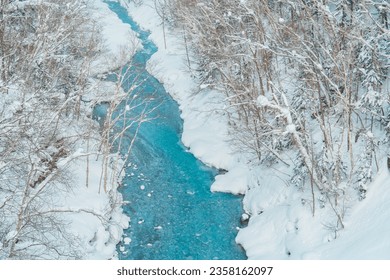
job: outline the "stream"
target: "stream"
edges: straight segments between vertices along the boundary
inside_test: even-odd
[[[178,105],[165,90],[162,84],[146,70],[146,63],[157,50],[156,45],[148,38],[150,33],[141,29],[128,14],[127,10],[117,2],[105,1],[110,9],[115,12],[124,23],[129,24],[142,43],[142,48],[137,51],[130,62],[122,72],[124,77],[123,89],[129,93],[128,98],[118,106],[114,114],[118,118],[116,126],[120,129],[144,112],[149,110],[148,121],[139,126],[133,126],[124,132],[119,150],[125,157],[132,142],[133,136],[137,135],[126,162],[125,176],[120,190],[127,204],[123,206],[125,212],[131,219],[130,226],[124,233],[123,239],[117,248],[120,259],[154,260],[177,260],[188,259],[202,260],[223,259],[246,259],[245,252],[234,242],[242,209],[241,197],[228,194],[210,192],[210,187],[219,171],[205,165],[194,157],[181,143],[182,121]],[[95,107],[94,114],[103,118],[107,109],[105,104]]]

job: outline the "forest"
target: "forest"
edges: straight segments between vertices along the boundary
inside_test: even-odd
[[[95,225],[108,235],[103,243],[114,248],[116,244],[111,244],[110,238],[115,235],[113,214],[121,204],[120,199],[112,189],[117,182],[115,172],[110,171],[109,162],[113,159],[103,130],[99,135],[99,124],[90,117],[93,104],[105,99],[102,95],[108,88],[101,85],[97,75],[102,68],[96,61],[103,62],[102,56],[106,48],[97,19],[91,16],[92,7],[89,1],[68,0],[24,1],[2,0],[0,4],[0,55],[1,59],[0,74],[0,259],[82,259],[96,243],[95,231],[90,232]],[[84,230],[91,243],[84,244],[83,236],[72,227],[77,219],[90,228]],[[106,201],[107,209],[98,209],[100,201]],[[100,170],[101,175],[94,176],[92,170]],[[89,192],[89,196],[83,201],[84,192]],[[77,206],[72,195],[80,200]],[[117,96],[114,88],[110,95]],[[94,208],[87,202],[95,202]]]
[[[187,67],[198,75],[202,89],[216,89],[223,97],[226,103],[224,110],[229,115],[230,143],[241,153],[247,153],[249,165],[278,166],[288,173],[289,185],[295,187],[298,193],[308,189],[311,194],[310,204],[313,217],[318,208],[330,207],[337,218],[336,229],[342,229],[344,216],[349,202],[364,199],[369,191],[368,186],[377,173],[381,161],[386,157],[389,150],[390,114],[389,108],[390,4],[384,0],[329,0],[315,1],[307,0],[285,1],[263,0],[213,0],[207,1],[195,0],[177,1],[153,1],[164,24],[182,30],[188,56]]]

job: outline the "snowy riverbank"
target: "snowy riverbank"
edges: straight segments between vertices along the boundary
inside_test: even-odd
[[[103,156],[98,152],[100,144],[99,128],[97,122],[85,118],[86,125],[91,125],[96,130],[91,132],[90,139],[81,143],[78,149],[80,154],[90,155],[80,157],[68,164],[67,169],[72,178],[72,191],[64,193],[63,201],[59,203],[63,209],[71,210],[72,213],[63,214],[63,219],[69,222],[69,232],[78,238],[79,250],[82,259],[111,259],[117,257],[116,246],[122,238],[123,230],[128,227],[129,219],[122,211],[122,197],[118,190],[120,179],[116,178],[117,175],[110,166],[107,178],[106,190],[103,190],[103,173],[104,165]],[[99,59],[93,63],[91,75],[98,75],[120,67],[128,61],[137,47],[138,42],[130,28],[121,22],[102,0],[93,0],[90,7],[90,16],[100,24],[100,29],[104,42]],[[115,83],[91,79],[95,91],[87,96],[83,96],[84,100],[89,100],[93,102],[84,104],[86,111],[92,111],[90,104],[111,100],[115,94],[124,94],[120,88]],[[108,161],[114,162],[118,160],[117,155],[112,155]]]
[[[337,229],[337,222],[331,209],[318,209],[313,218],[310,201],[310,191],[302,195],[307,197],[306,201],[301,200],[302,194],[297,194],[296,190],[289,186],[287,173],[292,171],[282,163],[272,169],[264,166],[256,166],[231,144],[228,126],[228,119],[224,113],[225,103],[222,95],[208,89],[206,85],[199,85],[189,69],[186,57],[183,35],[180,30],[166,30],[166,43],[164,39],[161,18],[156,14],[152,1],[145,0],[143,5],[137,6],[132,3],[128,5],[129,12],[142,27],[151,31],[151,37],[160,49],[153,57],[149,67],[151,72],[163,82],[166,88],[179,103],[184,123],[183,142],[193,154],[209,165],[228,170],[226,174],[217,176],[216,181],[212,186],[212,190],[244,194],[244,210],[251,215],[248,227],[241,229],[236,239],[245,249],[250,259],[388,259],[390,244],[387,240],[387,229],[383,221],[390,217],[390,211],[386,205],[386,199],[390,194],[389,189],[385,187],[390,179],[384,163],[385,159],[380,159],[381,167],[378,177],[369,187],[371,196],[362,202],[351,201],[351,208],[346,213],[344,230]],[[353,250],[349,249],[353,243]]]
[[[78,190],[73,191],[74,196],[69,196],[66,200],[66,205],[74,209],[88,209],[76,215],[72,214],[70,218],[72,230],[80,239],[86,259],[111,259],[117,257],[116,246],[122,238],[123,230],[128,227],[129,219],[123,212],[122,207],[123,199],[118,190],[120,180],[111,168],[109,169],[107,191],[103,190],[102,181],[104,161],[101,156],[91,155],[88,164],[89,175],[85,171],[87,167],[87,162],[84,158],[75,162],[70,168],[74,170],[75,186],[79,186]],[[90,10],[90,16],[98,22],[103,40],[103,48],[98,59],[93,62],[91,75],[98,75],[119,68],[129,61],[139,45],[139,41],[129,26],[121,22],[115,13],[110,10],[103,0],[92,0]],[[93,79],[95,91],[93,95],[83,96],[86,100],[91,100],[95,103],[112,100],[115,95],[126,95],[116,83]],[[99,149],[99,141],[90,140],[89,149],[93,153]],[[96,135],[92,139],[100,139],[98,127],[96,124]],[[114,162],[119,159],[117,155],[112,155],[110,161]],[[79,148],[87,150],[85,146]]]

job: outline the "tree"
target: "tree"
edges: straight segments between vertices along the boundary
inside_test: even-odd
[[[0,211],[2,222],[0,226],[0,258],[19,259],[81,258],[77,237],[68,231],[66,222],[61,215],[65,210],[57,207],[56,196],[73,188],[67,168],[74,159],[87,155],[77,151],[80,143],[91,136],[90,130],[96,127],[87,117],[86,107],[82,105],[82,96],[91,90],[90,67],[100,48],[100,36],[95,22],[89,18],[86,1],[65,0],[67,1],[51,0],[47,1],[0,1],[0,55],[1,59],[0,138]]]

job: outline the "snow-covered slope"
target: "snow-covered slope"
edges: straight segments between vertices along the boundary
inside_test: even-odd
[[[345,222],[345,229],[341,231],[339,237],[331,243],[314,248],[314,256],[323,259],[390,259],[390,209],[389,205],[390,199],[390,174],[386,163],[382,162],[380,171],[369,187],[370,191],[366,198],[348,212]]]

